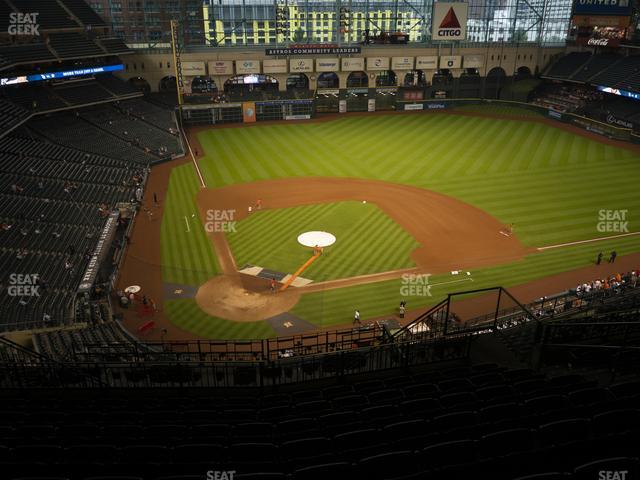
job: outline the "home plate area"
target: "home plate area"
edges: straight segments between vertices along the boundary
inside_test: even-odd
[[[266,319],[266,321],[274,330],[280,336],[297,334],[317,330],[317,326],[305,321],[290,313],[286,312]]]
[[[269,280],[274,279],[282,284],[286,284],[292,275],[267,269],[262,267],[250,265],[245,265],[239,272],[243,274],[255,276],[260,278],[264,278]],[[298,276],[291,282],[291,286],[297,287],[301,287],[312,283],[312,280]]]

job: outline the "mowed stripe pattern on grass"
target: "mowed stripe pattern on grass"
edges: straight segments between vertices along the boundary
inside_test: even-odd
[[[184,165],[174,168],[171,172],[161,227],[161,257],[163,281],[169,283],[193,285],[200,285],[216,274],[219,270],[216,256],[211,243],[200,220],[195,203],[195,199],[199,186],[193,165]]]
[[[596,228],[598,209],[629,209],[630,230],[639,230],[640,198],[636,193],[640,177],[639,154],[609,146],[538,123],[480,118],[465,116],[425,114],[347,118],[325,123],[257,126],[244,129],[217,129],[199,134],[199,139],[207,156],[199,162],[209,187],[281,177],[324,176],[374,178],[419,186],[454,196],[485,210],[505,223],[515,222],[517,235],[528,245],[541,246],[603,236]],[[632,237],[615,241],[575,246],[531,255],[522,262],[472,272],[474,281],[432,287],[433,297],[410,297],[410,308],[436,303],[449,292],[484,286],[510,286],[590,264],[601,249],[606,252],[616,249],[620,255],[640,251],[639,239]],[[394,313],[400,298],[400,280],[305,295],[293,312],[320,326],[351,322],[354,308],[361,308],[364,318]],[[179,305],[168,307],[174,321],[203,336],[221,338],[257,338],[274,335],[263,322],[240,324],[210,317],[201,312],[191,299],[165,303]],[[193,198],[198,188],[194,173],[190,196],[185,196],[183,210],[195,210]],[[172,264],[190,271],[194,262],[172,258]],[[448,282],[456,278],[447,275],[432,278],[432,283]],[[183,237],[181,241],[190,247],[194,237]],[[168,237],[163,231],[163,251]]]
[[[219,129],[199,133],[199,139],[208,155],[200,161],[207,184],[211,187],[278,177],[331,176],[373,178],[427,188],[453,196],[483,209],[505,223],[515,223],[518,236],[527,245],[536,247],[602,236],[596,229],[598,210],[603,209],[626,209],[637,214],[630,219],[629,230],[640,230],[640,195],[636,195],[640,174],[638,153],[603,144],[544,124],[521,121],[438,114],[395,115],[349,118],[323,123],[260,126],[243,129]]]
[[[404,230],[374,204],[349,201],[256,212],[237,224],[237,231],[227,236],[238,265],[251,264],[286,273],[293,273],[311,256],[311,249],[298,244],[297,238],[302,232],[319,230],[332,233],[337,239],[335,244],[326,248],[324,254],[305,271],[302,276],[317,281],[381,272],[414,266],[409,254],[420,245]]]
[[[291,312],[319,326],[329,326],[351,322],[354,309],[360,309],[363,319],[395,314],[400,300],[407,300],[409,308],[427,307],[436,304],[446,298],[447,293],[467,291],[479,288],[501,286],[506,288],[516,285],[523,284],[536,279],[593,264],[598,252],[603,251],[607,256],[614,248],[619,255],[639,252],[639,238],[628,237],[614,241],[605,241],[589,245],[582,245],[547,251],[527,256],[524,261],[494,267],[471,272],[471,277],[462,276],[442,275],[430,277],[429,281],[432,285],[430,290],[431,296],[402,296],[403,279],[394,280],[309,294],[303,296]],[[603,271],[609,267],[603,266]],[[587,281],[594,279],[583,279]]]
[[[231,339],[251,339],[266,338],[275,336],[274,330],[265,321],[247,322],[236,322],[210,316],[201,310],[194,299],[181,299],[164,301],[165,315],[178,327],[206,338]]]

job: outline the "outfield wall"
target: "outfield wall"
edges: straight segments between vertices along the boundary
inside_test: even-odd
[[[183,122],[187,125],[217,124],[226,123],[247,123],[248,119],[244,112],[248,109],[255,111],[249,123],[274,120],[303,120],[312,118],[321,113],[336,113],[385,111],[406,112],[444,110],[454,110],[470,106],[502,107],[511,109],[507,114],[513,115],[513,109],[522,109],[536,114],[544,118],[572,125],[590,132],[616,140],[640,144],[640,133],[628,128],[619,127],[574,114],[560,112],[533,104],[514,101],[481,99],[474,98],[413,101],[405,101],[397,100],[397,92],[391,97],[391,90],[387,90],[389,97],[382,101],[377,91],[382,89],[345,89],[336,91],[324,100],[318,98],[299,100],[278,100],[255,102],[245,102],[199,105],[183,105],[182,110]]]
[[[502,107],[519,108],[537,113],[546,118],[573,125],[593,133],[616,140],[640,143],[640,134],[628,128],[618,127],[589,118],[571,113],[566,113],[539,106],[534,104],[503,100],[471,99],[450,99],[446,100],[432,100],[420,102],[398,102],[396,110],[407,111],[434,110],[444,110],[460,108],[472,105],[481,105],[495,107]]]

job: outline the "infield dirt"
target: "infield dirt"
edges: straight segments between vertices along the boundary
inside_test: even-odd
[[[415,272],[427,270],[429,274],[459,268],[481,267],[520,259],[533,250],[525,247],[515,237],[507,238],[498,234],[503,225],[481,210],[452,198],[437,193],[406,186],[366,180],[305,178],[266,181],[211,190],[204,189],[198,197],[198,208],[228,208],[210,204],[210,199],[217,202],[223,192],[230,193],[224,204],[236,208],[242,218],[248,205],[261,197],[265,208],[284,208],[297,205],[355,199],[373,201],[423,246],[413,252],[412,257],[417,266]],[[165,295],[160,262],[160,227],[169,176],[173,167],[189,162],[188,157],[153,167],[145,193],[144,205],[153,209],[153,193],[157,192],[161,203],[150,220],[146,215],[138,215],[126,256],[117,283],[118,289],[133,284],[142,285],[144,292],[162,306]],[[509,288],[519,301],[525,302],[575,286],[579,282],[616,271],[639,267],[640,253],[619,258],[615,266],[590,266]],[[247,300],[245,292],[269,294],[268,281],[235,273],[235,264],[230,250],[219,259],[224,272],[231,272],[231,288],[219,290],[211,283],[216,295],[224,294],[240,287],[242,297]],[[605,138],[571,126],[545,119],[524,119],[503,115],[454,112],[438,113],[541,122],[604,143],[637,151],[639,147]],[[145,333],[145,340],[164,338],[178,340],[199,339],[198,335],[174,326],[161,309],[154,316],[156,327]],[[306,292],[349,286],[374,280],[370,278],[352,278],[312,284],[305,290],[299,289],[293,296]],[[139,318],[134,310],[122,310],[125,325],[133,334],[147,318]],[[196,133],[211,127],[198,127],[187,132],[189,140],[201,157],[203,151],[197,140]],[[274,305],[277,310],[287,309],[298,299],[275,296],[270,301],[282,301],[282,305]],[[229,248],[224,237],[212,237],[218,256],[220,246]],[[468,307],[475,311],[483,299],[468,299]],[[425,309],[407,312],[406,323]],[[399,272],[377,275],[381,279],[395,278]],[[324,116],[314,121],[331,121],[342,116]],[[286,199],[279,189],[289,183]],[[381,112],[374,115],[396,115],[396,112]],[[274,190],[272,198],[265,190]],[[381,183],[386,187],[378,192]],[[329,186],[329,191],[320,189]],[[336,325],[330,329],[343,327]]]

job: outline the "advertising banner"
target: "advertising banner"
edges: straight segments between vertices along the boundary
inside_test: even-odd
[[[117,229],[119,215],[119,211],[112,211],[109,216],[98,239],[98,241],[87,265],[78,288],[78,292],[83,293],[90,291],[96,279],[99,269],[109,250]]]
[[[254,102],[243,102],[242,105],[243,119],[243,123],[256,123],[256,107]]]
[[[365,65],[364,58],[341,58],[342,67],[342,71],[361,71],[365,70]]]
[[[466,31],[468,11],[468,4],[463,2],[436,2],[433,4],[432,27],[432,40],[443,41],[462,40],[466,40]]]
[[[271,60],[263,60],[263,73],[267,74],[282,73],[287,73],[287,60],[283,59],[275,59]]]
[[[625,28],[629,26],[631,18],[627,16],[609,16],[587,15],[577,15],[572,18],[572,24],[578,27],[587,27],[591,26],[598,27],[614,27]]]
[[[338,58],[320,58],[316,60],[316,72],[338,72],[340,69],[340,63]]]
[[[405,104],[404,106],[404,110],[408,111],[415,110],[422,110],[424,109],[424,105],[422,103],[419,103],[415,104]]]
[[[346,113],[347,111],[347,104],[346,100],[342,99],[344,100],[339,100],[339,113]]]
[[[630,0],[575,0],[573,7],[573,15],[598,15],[621,16],[631,16],[631,4]]]
[[[372,71],[384,71],[389,70],[389,57],[367,57],[367,70]]]
[[[465,55],[463,58],[464,68],[482,68],[484,65],[484,55]]]
[[[438,56],[416,56],[415,68],[418,70],[434,70],[438,68]]]
[[[205,62],[182,62],[182,72],[184,77],[201,76],[206,74],[205,66]]]
[[[375,112],[376,110],[376,100],[374,99],[368,99],[368,112]]]
[[[610,114],[606,116],[606,121],[608,124],[623,128],[632,129],[633,129],[634,125],[633,123],[623,119],[618,118],[615,116],[611,114]]]
[[[233,75],[233,61],[209,61],[208,64],[209,75]]]
[[[462,56],[441,56],[439,66],[443,69],[458,69],[462,67]]]
[[[236,74],[260,74],[260,60],[235,60],[236,70]]]
[[[313,72],[313,59],[290,59],[290,73]]]
[[[324,54],[337,55],[360,54],[362,50],[360,46],[316,45],[291,45],[290,47],[274,48],[267,48],[264,53],[268,56],[301,55],[320,55]]]
[[[392,57],[392,62],[391,69],[395,71],[396,70],[414,70],[414,57]]]

